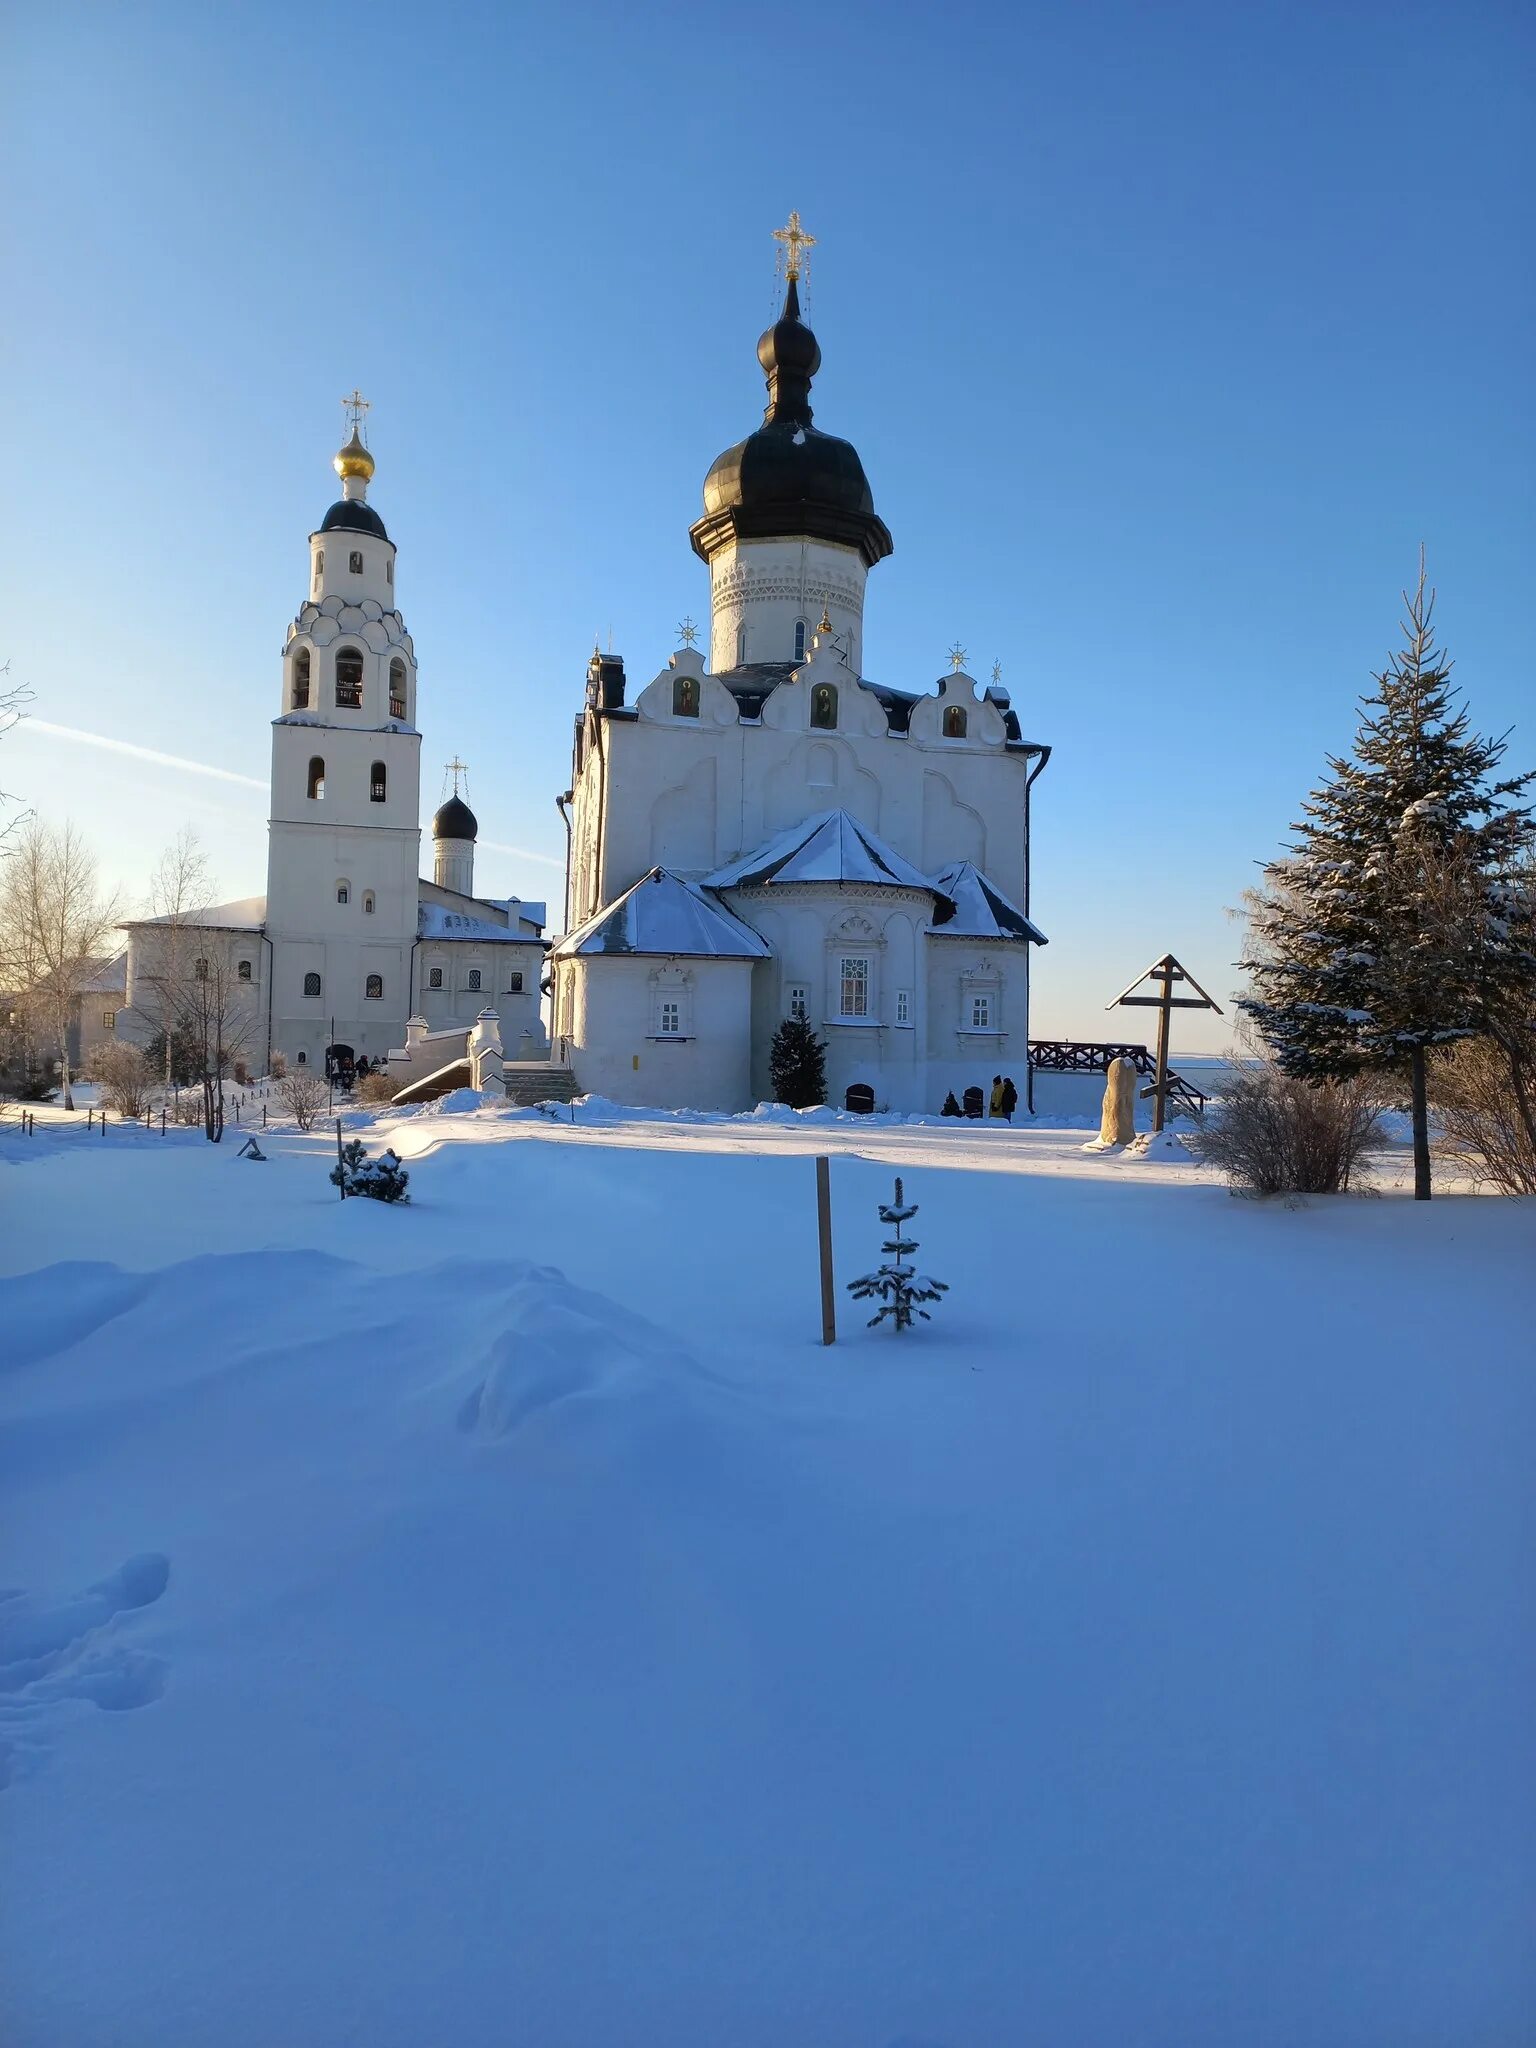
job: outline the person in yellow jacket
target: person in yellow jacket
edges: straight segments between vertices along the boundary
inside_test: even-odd
[[[992,1118],[1000,1118],[1003,1114],[1003,1103],[1004,1085],[1001,1075],[994,1076],[990,1095],[989,1113]]]

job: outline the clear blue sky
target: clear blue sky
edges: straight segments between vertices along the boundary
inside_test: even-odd
[[[1427,541],[1443,627],[1476,719],[1536,759],[1530,616],[1533,547],[1532,222],[1536,19],[1524,5],[497,7],[13,7],[0,31],[0,165],[5,182],[0,654],[35,691],[37,718],[264,780],[283,633],[305,592],[306,536],[332,497],[343,391],[371,396],[376,502],[400,546],[399,599],[419,652],[427,815],[447,757],[464,754],[485,839],[483,885],[558,900],[570,728],[595,632],[645,681],[665,662],[683,613],[706,616],[706,579],[685,538],[708,462],[761,415],[755,339],[774,308],[772,229],[794,205],[819,238],[808,307],[824,351],[817,420],[857,442],[897,550],[870,578],[865,667],[898,687],[930,686],[957,636],[983,679],[999,658],[1027,734],[1056,748],[1037,790],[1035,912],[1053,942],[1037,961],[1035,1033],[1105,1035],[1104,1001],[1165,947],[1224,995],[1236,940],[1225,914],[1353,724],[1353,699],[1394,638],[1398,592]],[[92,835],[106,871],[134,895],[179,824],[198,826],[227,896],[265,886],[263,789],[119,756],[32,727],[4,742],[0,783]]]

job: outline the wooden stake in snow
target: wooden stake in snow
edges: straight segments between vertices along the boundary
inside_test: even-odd
[[[346,1200],[345,1173],[345,1165],[342,1134],[342,1121],[339,1115],[336,1119],[336,1137],[338,1157],[338,1184],[341,1200]]]
[[[835,1302],[832,1244],[829,1165],[828,1156],[816,1156],[816,1178],[823,1345],[831,1345],[836,1341]]]

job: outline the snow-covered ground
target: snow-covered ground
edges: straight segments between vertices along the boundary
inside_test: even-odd
[[[466,2048],[729,2043],[735,2048],[1516,2048],[1536,2015],[1536,1645],[1531,1496],[1536,1210],[1491,1199],[1380,1198],[1292,1207],[1234,1202],[1198,1168],[1085,1155],[1082,1131],[635,1115],[589,1107],[572,1123],[490,1111],[349,1120],[411,1165],[412,1205],[339,1204],[325,1178],[335,1134],[268,1133],[265,1165],[188,1133],[1,1131],[0,1584],[0,1980],[6,2048]],[[839,1278],[874,1265],[893,1170],[918,1202],[919,1263],[952,1290],[914,1337],[867,1331],[845,1300],[837,1348],[819,1347],[811,1153],[831,1152]]]

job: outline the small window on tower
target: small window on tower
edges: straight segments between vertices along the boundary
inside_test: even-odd
[[[444,970],[440,967],[433,967],[429,969],[428,984],[430,990],[441,990],[444,985]]]
[[[305,973],[303,984],[303,993],[306,998],[317,998],[321,995],[322,989],[321,976],[316,972]]]
[[[108,1031],[115,1031],[116,1011],[109,1009],[103,1012],[103,1028]]]
[[[738,627],[736,639],[736,663],[738,667],[744,665],[746,661],[747,645],[747,631],[744,623]]]
[[[392,719],[404,720],[407,715],[406,669],[403,660],[397,658],[391,661],[389,672],[389,714]]]
[[[352,550],[349,555],[349,572],[354,575],[361,575],[363,571],[363,555],[361,550]]]
[[[814,729],[835,730],[837,723],[837,690],[833,685],[819,684],[811,692],[810,723]]]
[[[297,1054],[297,1064],[301,1066],[307,1064],[307,1054],[304,1050],[300,1050]]]
[[[807,985],[799,984],[790,984],[786,992],[786,1008],[789,1017],[804,1022],[808,1014],[809,989]]]
[[[968,729],[968,714],[962,706],[951,705],[946,708],[943,715],[943,736],[947,738],[966,738]]]
[[[362,703],[363,675],[363,659],[361,650],[348,646],[339,650],[336,657],[336,705],[343,708],[360,708]]]
[[[325,567],[325,555],[323,549],[316,552],[314,570],[314,588],[317,595],[322,587]]]
[[[385,803],[387,795],[387,773],[385,764],[381,761],[374,761],[371,768],[370,779],[370,801],[374,803]]]
[[[316,801],[323,800],[325,796],[325,764],[323,758],[317,756],[310,759],[307,780],[307,793],[309,798]]]
[[[673,702],[673,716],[695,719],[699,716],[699,694],[697,681],[694,677],[680,676],[674,679]]]
[[[386,559],[386,581],[388,585],[392,586],[393,580],[393,559]]]
[[[365,914],[374,914],[375,908],[375,893],[371,890],[364,892],[362,907]]]
[[[521,971],[512,971],[509,975],[507,993],[512,994],[522,993],[524,988],[524,978]]]
[[[349,884],[344,881],[339,881],[336,888],[336,900],[338,904],[344,906],[348,904],[350,895]]]
[[[237,963],[237,980],[248,983],[252,980],[253,969],[251,960],[243,959]]]
[[[805,619],[799,619],[795,621],[794,634],[794,650],[793,659],[797,663],[801,662],[805,656],[807,641],[807,625]]]
[[[482,976],[480,968],[471,968],[467,971],[466,980],[466,988],[472,992],[479,992],[482,985]]]
[[[291,709],[302,709],[308,707],[310,700],[311,674],[311,657],[309,649],[302,648],[295,653],[293,664],[293,682],[291,702]]]
[[[371,1000],[382,999],[384,991],[383,976],[375,974],[366,977],[365,986],[365,998]]]

